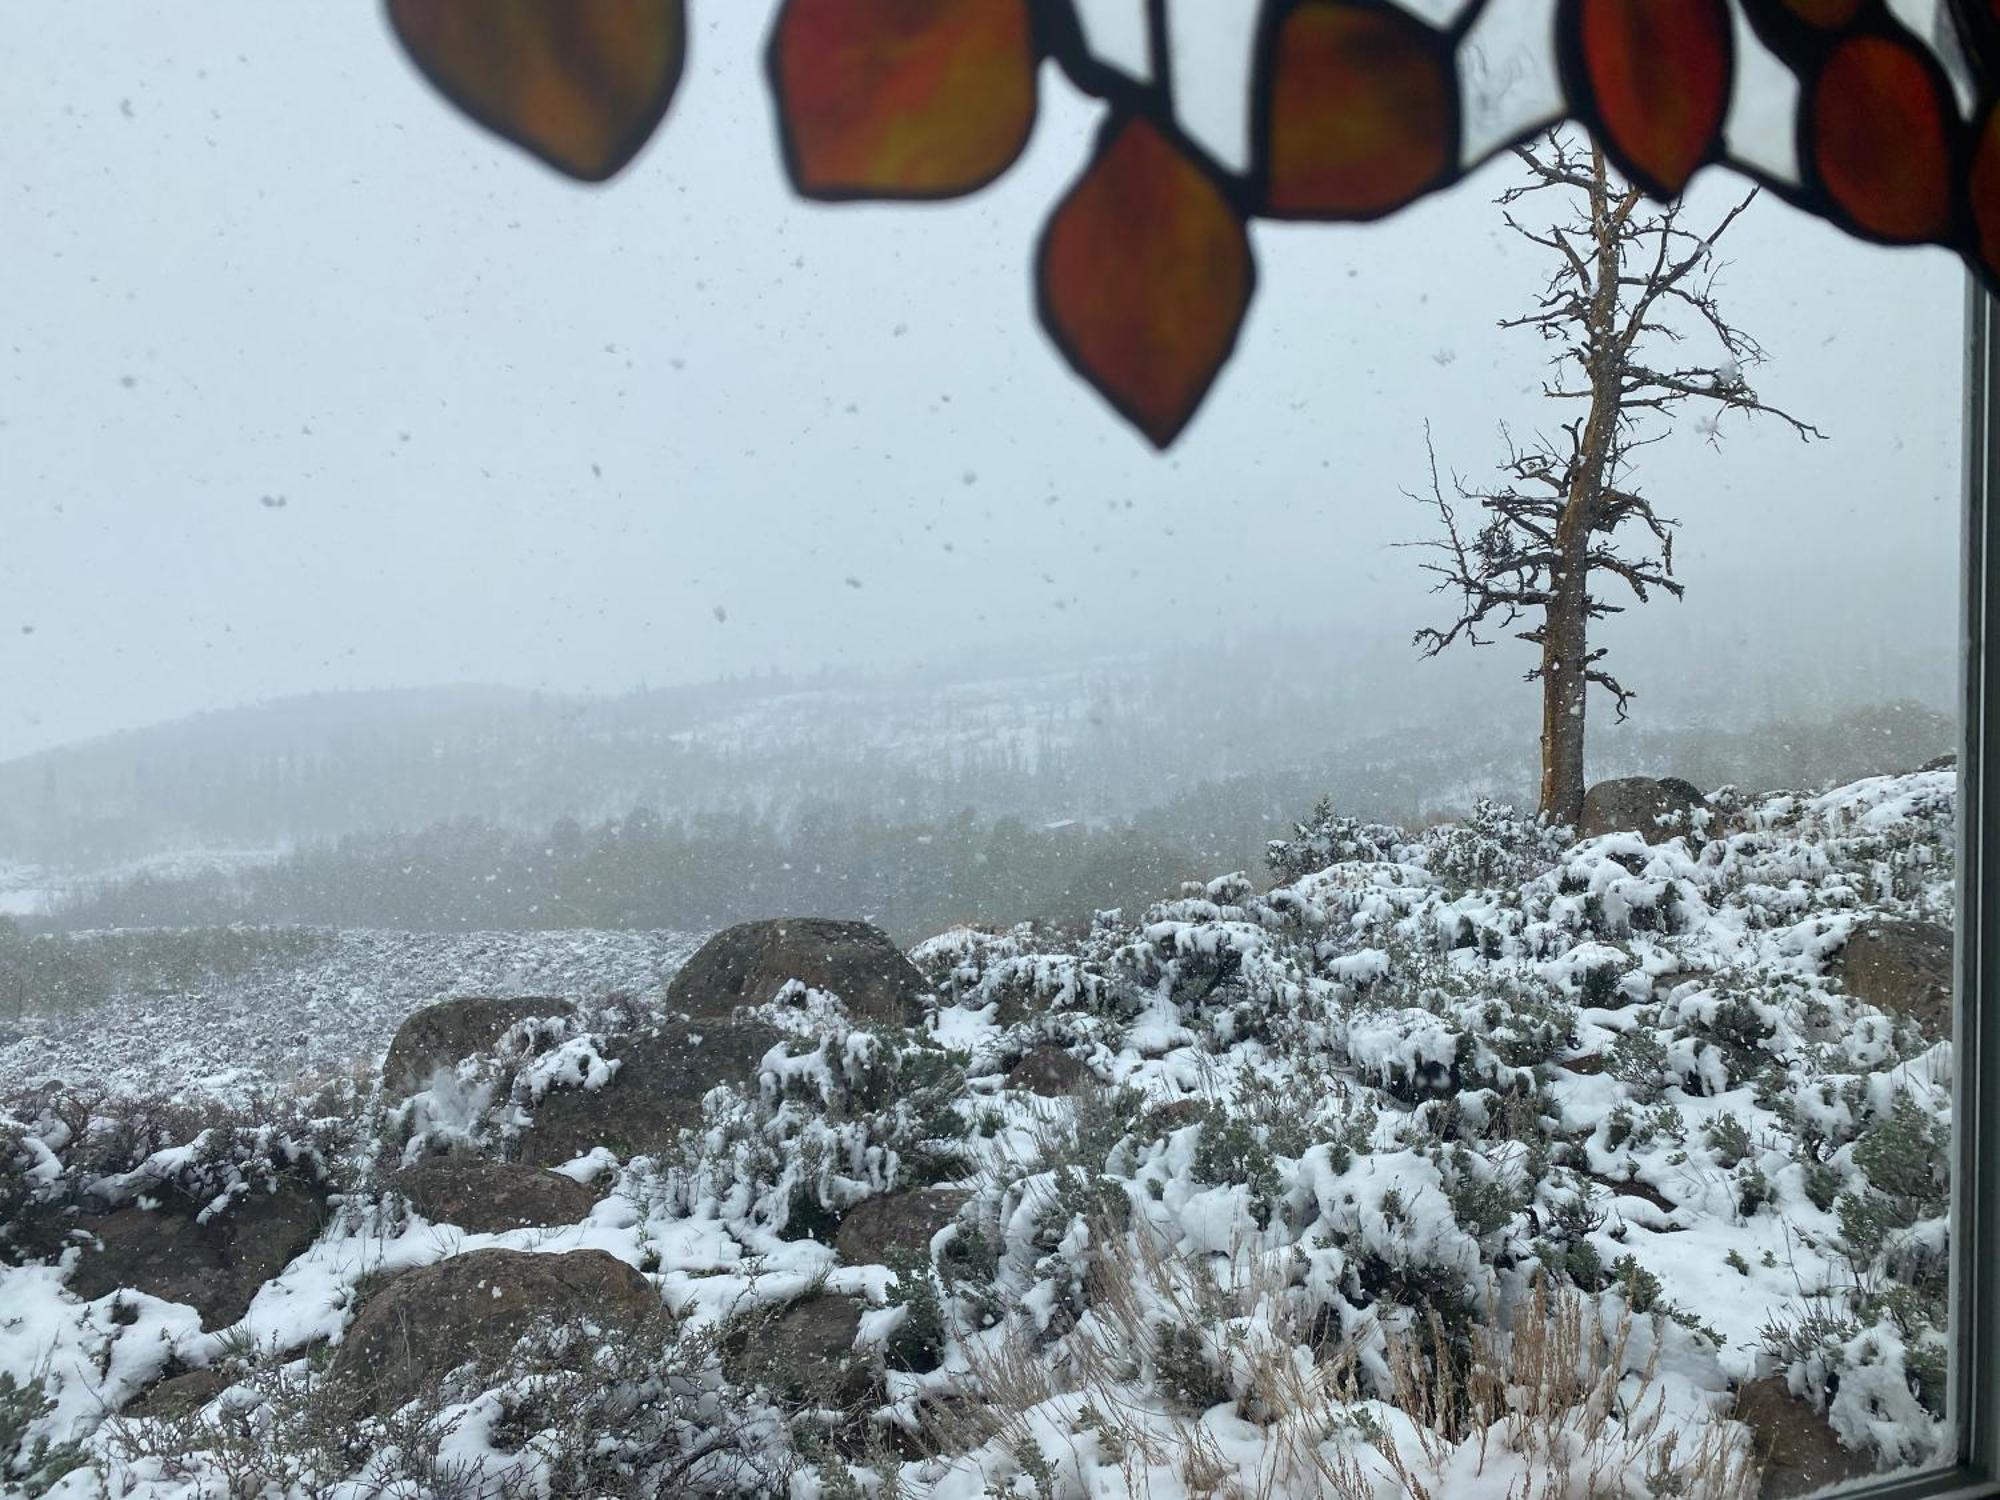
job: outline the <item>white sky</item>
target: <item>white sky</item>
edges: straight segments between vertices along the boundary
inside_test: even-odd
[[[1534,427],[1540,350],[1493,326],[1538,284],[1539,268],[1504,240],[1490,199],[1508,164],[1379,227],[1258,227],[1261,286],[1239,354],[1174,452],[1158,457],[1070,376],[1033,321],[1028,271],[1039,222],[1082,160],[1096,110],[1051,72],[1031,154],[993,190],[950,206],[825,208],[794,202],[781,179],[758,61],[767,4],[698,2],[689,75],[662,135],[607,189],[571,186],[453,115],[409,70],[371,5],[128,4],[0,10],[8,83],[0,145],[0,755],[191,711],[293,692],[467,680],[607,690],[773,667],[897,665],[1007,644],[1021,671],[1144,640],[1199,642],[1281,625],[1329,639],[1401,633],[1430,616],[1413,555],[1386,546],[1422,527],[1398,488],[1418,481],[1427,416],[1445,461],[1473,474],[1497,456],[1497,422]],[[1685,528],[1677,547],[1690,598],[1620,623],[1624,638],[1661,652],[1686,635],[1752,648],[1687,669],[1777,672],[1870,642],[1948,652],[1954,639],[1962,274],[1945,254],[1868,249],[1767,198],[1731,236],[1727,307],[1773,354],[1759,386],[1832,434],[1816,447],[1741,427],[1717,454],[1689,437],[1654,451],[1640,482]]]

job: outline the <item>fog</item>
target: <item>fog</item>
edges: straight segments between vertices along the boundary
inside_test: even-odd
[[[0,466],[9,526],[0,556],[0,756],[284,694],[458,683],[603,693],[756,672],[866,671],[977,662],[1033,677],[1120,651],[1201,659],[1222,641],[1287,640],[1305,671],[1337,683],[1347,653],[1393,651],[1436,612],[1403,540],[1426,526],[1401,490],[1419,481],[1426,420],[1446,465],[1475,476],[1500,453],[1498,426],[1546,423],[1535,340],[1496,329],[1540,280],[1490,205],[1509,162],[1378,227],[1257,226],[1261,284],[1240,349],[1180,444],[1158,456],[1067,371],[1034,322],[1028,272],[1038,224],[1083,158],[1096,109],[1051,71],[1031,151],[997,186],[965,202],[917,208],[807,206],[784,186],[758,62],[767,5],[697,3],[690,70],[666,127],[623,177],[600,190],[565,183],[446,109],[408,67],[372,6],[132,5],[0,16],[10,83],[0,147]],[[1727,240],[1726,307],[1771,353],[1759,391],[1823,428],[1824,444],[1731,420],[1717,449],[1690,432],[1645,454],[1638,481],[1683,527],[1675,554],[1689,594],[1618,620],[1607,635],[1647,705],[1749,685],[1774,704],[1845,681],[1862,700],[1948,685],[1957,573],[1961,272],[1942,251],[1888,253],[1853,242],[1765,197]],[[1464,676],[1411,657],[1388,691],[1436,699]],[[1512,681],[1523,661],[1505,649],[1471,665]],[[1739,185],[1711,172],[1693,196],[1714,203]]]

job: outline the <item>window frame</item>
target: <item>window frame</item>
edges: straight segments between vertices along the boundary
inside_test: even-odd
[[[1962,550],[1962,715],[1959,768],[1959,891],[1956,928],[1952,1238],[1952,1375],[1949,1404],[1955,1422],[1956,1468],[1918,1479],[1886,1482],[1856,1493],[1889,1496],[2000,1496],[2000,1268],[1993,1263],[2000,1254],[2000,1019],[1989,1002],[2000,961],[2000,756],[1985,753],[1988,711],[2000,712],[2000,652],[1988,648],[2000,615],[2000,506],[1993,502],[2000,493],[2000,303],[1968,278],[1964,339],[1965,417],[1964,528]]]

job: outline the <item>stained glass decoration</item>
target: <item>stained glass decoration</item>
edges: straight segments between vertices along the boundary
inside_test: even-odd
[[[1804,108],[1810,162],[1831,203],[1834,218],[1869,236],[1898,244],[1943,239],[1950,228],[1956,130],[1948,87],[1935,65],[1905,43],[1884,34],[1848,37],[1829,53],[1810,86]]]
[[[784,154],[793,183],[802,194],[816,198],[923,198],[961,195],[984,185],[1010,166],[1027,139],[1035,114],[1037,57],[1027,0],[800,0],[783,8],[767,53]]]
[[[1731,83],[1731,20],[1723,0],[1571,0],[1562,30],[1571,96],[1597,120],[1600,143],[1626,176],[1655,197],[1678,195],[1699,165],[1718,156]]]
[[[1188,421],[1233,346],[1252,292],[1255,271],[1244,223],[1207,169],[1143,118],[1116,119],[1106,128],[1090,166],[1050,217],[1036,268],[1043,323],[1075,368],[1156,445],[1165,447]]]
[[[1040,0],[782,0],[766,53],[783,163],[796,191],[814,199],[938,200],[988,184],[1017,159],[1034,125],[1039,75],[1051,62],[1078,91],[1104,102],[1107,122],[1079,179],[1049,216],[1034,263],[1041,320],[1065,359],[1153,444],[1172,443],[1195,414],[1232,351],[1257,278],[1247,226],[1257,218],[1369,221],[1454,183],[1489,157],[1566,118],[1580,123],[1642,191],[1669,199],[1708,163],[1726,164],[1850,232],[1889,244],[1947,244],[2000,289],[2000,21],[1987,0]],[[427,76],[469,115],[573,177],[601,181],[629,161],[664,113],[680,73],[684,30],[680,0],[388,0],[394,30]]]
[[[1267,116],[1253,136],[1262,140],[1268,162],[1261,209],[1273,217],[1363,219],[1385,214],[1452,179],[1458,158],[1458,101],[1450,45],[1442,35],[1394,9],[1305,0],[1286,8],[1272,29],[1270,52],[1263,69],[1268,82]]]
[[[389,21],[408,54],[433,85],[471,118],[570,176],[587,181],[607,180],[635,157],[666,113],[681,75],[685,56],[685,21],[681,0],[388,0]]]

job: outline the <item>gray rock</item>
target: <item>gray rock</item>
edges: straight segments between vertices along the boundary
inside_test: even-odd
[[[384,1089],[391,1099],[399,1099],[424,1088],[437,1069],[454,1067],[460,1060],[491,1048],[510,1027],[525,1019],[573,1014],[574,1007],[565,1000],[543,997],[502,998],[490,997],[466,997],[439,1002],[414,1012],[398,1027],[383,1064]]]
[[[904,1260],[927,1261],[932,1238],[955,1219],[968,1194],[952,1189],[929,1188],[898,1192],[870,1198],[853,1208],[841,1222],[834,1243],[843,1260],[852,1265],[889,1264]]]
[[[1043,1044],[1032,1049],[1019,1060],[1006,1076],[1005,1084],[1007,1088],[1027,1091],[1043,1097],[1063,1097],[1085,1090],[1097,1082],[1096,1077],[1084,1064],[1059,1047]]]
[[[100,1247],[83,1252],[68,1281],[69,1291],[87,1302],[125,1288],[194,1307],[205,1329],[223,1328],[241,1320],[258,1290],[315,1241],[325,1216],[321,1198],[301,1185],[285,1181],[274,1194],[254,1191],[236,1200],[228,1212],[197,1223],[194,1205],[149,1210],[130,1205],[77,1223],[96,1237]]]
[[[748,1386],[762,1386],[791,1402],[807,1401],[853,1407],[865,1399],[873,1384],[873,1364],[853,1347],[861,1323],[861,1305],[847,1296],[823,1292],[795,1300],[777,1309],[759,1310],[744,1319],[724,1345],[724,1368],[733,1380]]]
[[[1587,839],[1615,832],[1639,832],[1650,845],[1678,835],[1697,833],[1691,814],[1709,805],[1699,789],[1677,778],[1626,777],[1598,783],[1587,790],[1578,838]]]
[[[663,1025],[652,1030],[609,1039],[599,1050],[620,1065],[602,1089],[563,1088],[552,1090],[534,1110],[532,1129],[521,1139],[521,1157],[529,1163],[546,1166],[561,1164],[602,1145],[623,1156],[656,1153],[674,1142],[681,1129],[700,1124],[702,1097],[719,1084],[749,1082],[763,1056],[784,1037],[764,1023],[707,1020]]]
[[[1871,1004],[1911,1020],[1930,1041],[1949,1040],[1952,1034],[1954,987],[1953,969],[1954,939],[1950,927],[1919,920],[1881,918],[1859,925],[1829,965],[1831,975],[1840,979],[1847,992]]]
[[[728,1015],[735,1006],[765,1003],[793,979],[837,995],[856,1018],[907,1026],[921,1023],[928,987],[921,974],[885,933],[865,923],[817,918],[791,918],[743,923],[714,935],[682,968],[668,987],[667,1005],[697,1017]]]
[[[388,1279],[365,1300],[336,1353],[328,1374],[349,1410],[388,1413],[436,1387],[442,1376],[470,1362],[487,1371],[501,1367],[522,1337],[538,1328],[581,1322],[595,1328],[601,1341],[662,1313],[661,1296],[642,1274],[604,1251],[592,1249],[556,1254],[486,1249],[402,1272]]]
[[[396,1174],[389,1184],[407,1197],[415,1210],[434,1223],[449,1224],[472,1233],[495,1233],[522,1227],[572,1225],[588,1216],[599,1195],[587,1186],[560,1174],[519,1163],[496,1162],[468,1156],[431,1158]]]

